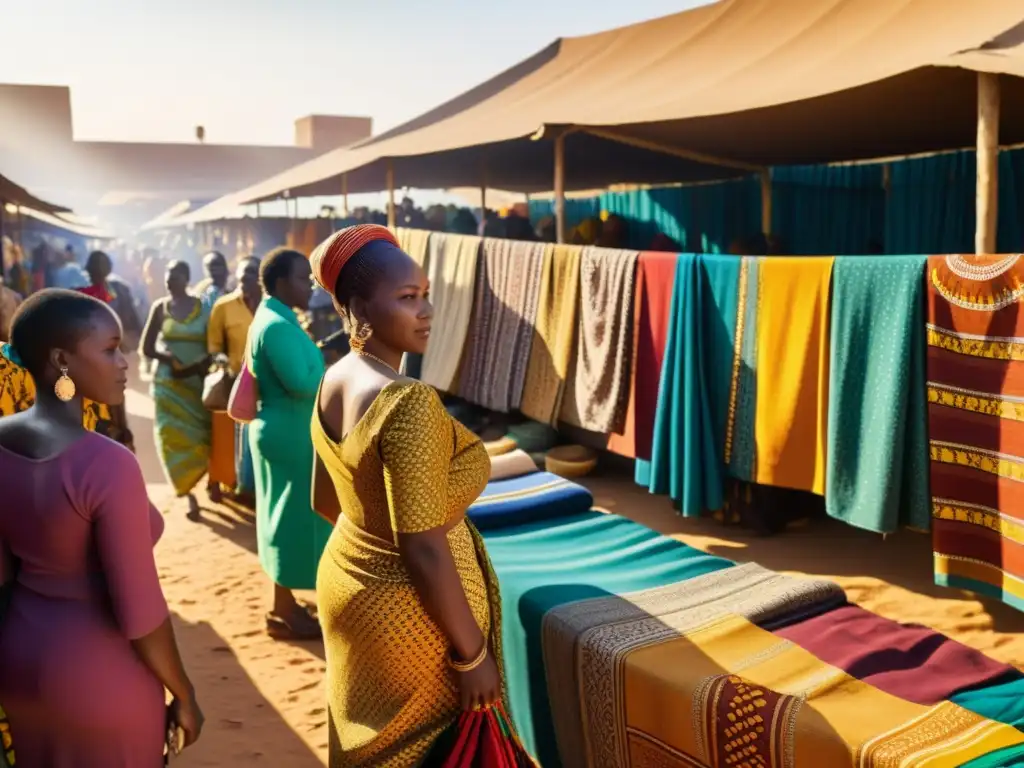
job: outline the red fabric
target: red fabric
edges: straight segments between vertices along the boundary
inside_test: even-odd
[[[639,257],[635,281],[632,380],[623,435],[609,435],[607,449],[620,455],[646,460],[650,459],[658,391],[668,332],[669,318],[678,257],[676,253],[644,252]]]
[[[86,287],[78,289],[81,292],[106,303],[112,303],[115,297],[103,286],[97,286],[91,285]]]
[[[345,228],[334,233],[313,250],[310,259],[313,276],[324,290],[333,293],[339,276],[343,268],[359,249],[371,242],[384,241],[392,243],[395,247],[400,247],[393,233],[384,226],[372,224],[363,224]]]
[[[774,631],[778,635],[800,646],[830,665],[840,668],[850,675],[892,695],[923,705],[934,705],[963,690],[982,686],[1013,673],[1013,669],[926,627],[900,624],[856,606],[846,606]]]
[[[517,739],[503,708],[499,706],[483,711],[462,713],[456,723],[440,737],[434,749],[423,763],[424,768],[536,768],[537,764],[525,751]]]

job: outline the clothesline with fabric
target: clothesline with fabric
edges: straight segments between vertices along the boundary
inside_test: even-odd
[[[996,306],[1016,319],[1024,296],[1024,268],[1015,257],[950,257],[917,256],[773,257],[649,253],[480,238],[460,240],[460,247],[441,246],[450,236],[432,234],[424,250],[435,285],[437,321],[453,332],[444,345],[449,364],[425,367],[424,382],[495,412],[515,412],[555,427],[578,427],[610,451],[636,460],[636,481],[653,493],[670,496],[682,516],[697,516],[721,509],[726,479],[823,495],[829,516],[884,535],[905,527],[928,531],[936,509],[957,524],[960,543],[984,529],[985,542],[941,565],[971,557],[989,566],[972,566],[970,578],[1001,598],[1010,573],[1020,608],[1024,601],[1024,553],[1000,559],[1004,540],[1024,548],[1024,525],[1005,519],[1024,512],[1008,507],[1024,474],[1024,453],[1013,431],[1023,419],[1013,376],[1003,383],[998,372],[1024,362],[1024,344],[1010,319],[999,320],[1000,334],[974,324],[963,339],[952,320],[925,319],[925,289],[941,266],[955,286],[972,277],[969,305],[978,313]],[[978,445],[978,450],[929,444],[929,432],[965,408],[998,438],[989,439],[975,426],[950,432]],[[935,480],[937,464],[957,466],[971,503],[948,505],[949,489],[933,501],[929,491],[929,455]],[[951,375],[949,364],[936,358],[935,323],[947,329],[942,354],[953,355],[960,367]],[[936,527],[936,546],[947,546],[949,525]],[[465,265],[475,247],[475,273]]]

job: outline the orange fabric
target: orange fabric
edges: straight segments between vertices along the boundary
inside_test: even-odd
[[[212,425],[211,448],[209,467],[209,480],[220,484],[230,491],[234,489],[237,481],[235,466],[235,423],[226,412],[214,412],[212,416]]]
[[[334,233],[313,250],[310,259],[313,276],[321,287],[327,291],[333,292],[340,274],[346,263],[364,246],[371,242],[383,240],[400,247],[395,235],[386,227],[372,224],[364,224],[345,228]]]

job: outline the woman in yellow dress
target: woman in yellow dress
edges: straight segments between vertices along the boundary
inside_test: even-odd
[[[480,440],[447,413],[434,389],[398,374],[403,353],[422,354],[428,342],[432,313],[426,275],[383,226],[361,225],[336,232],[311,255],[314,278],[332,295],[350,330],[352,352],[330,368],[324,377],[311,427],[316,456],[313,493],[315,510],[336,524],[320,563],[317,581],[318,608],[326,645],[330,768],[365,766],[405,768],[419,764],[440,734],[457,719],[459,711],[495,705],[503,696],[500,648],[500,604],[497,584],[480,536],[464,515],[488,482],[490,461]]]

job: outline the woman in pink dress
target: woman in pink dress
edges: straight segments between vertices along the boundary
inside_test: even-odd
[[[141,470],[133,454],[118,443],[82,428],[81,397],[115,406],[123,403],[128,364],[120,349],[121,327],[114,312],[98,300],[72,291],[46,290],[27,298],[16,314],[11,335],[11,349],[36,382],[37,400],[31,409],[0,420],[0,552],[11,599],[0,622],[0,702],[8,715],[18,765],[34,768],[160,768],[168,723],[183,729],[187,745],[197,739],[204,720],[180,658],[154,561],[153,546],[163,531],[163,519],[149,503]],[[165,707],[165,688],[174,696],[170,711]]]

